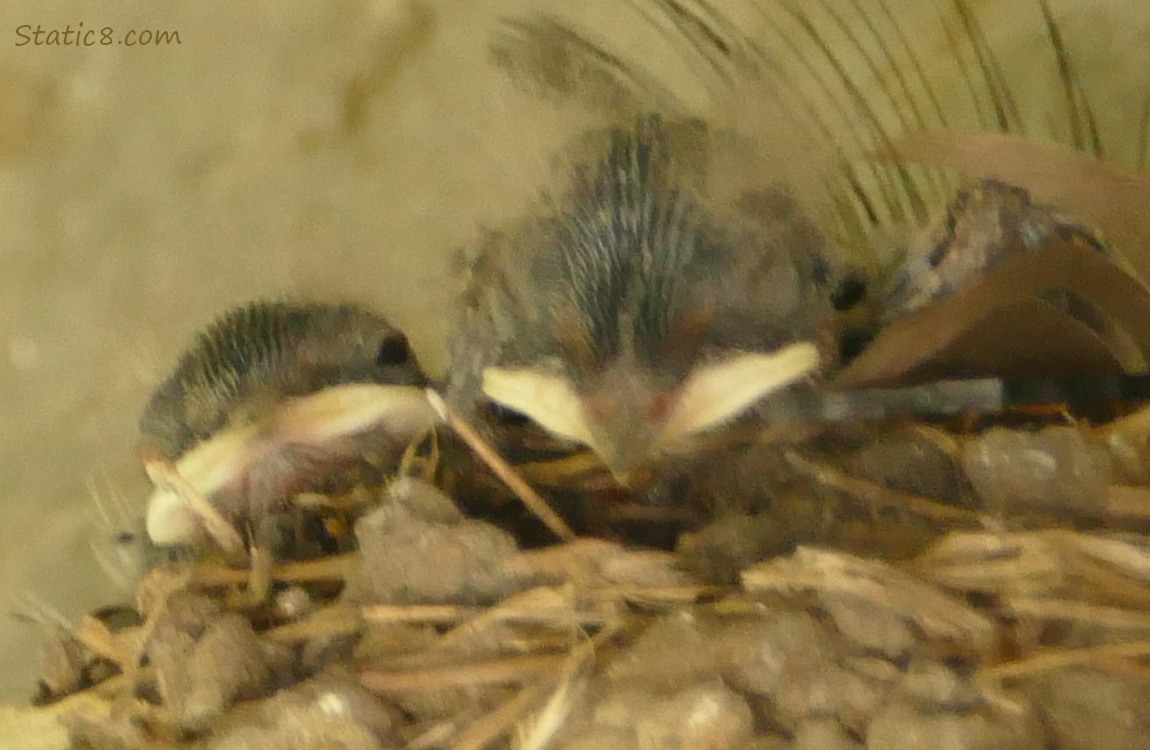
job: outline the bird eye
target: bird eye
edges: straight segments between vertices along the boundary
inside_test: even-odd
[[[833,292],[831,299],[834,310],[842,312],[852,308],[867,297],[867,288],[864,280],[853,275],[842,279]]]
[[[376,364],[382,366],[392,366],[405,364],[409,361],[411,353],[409,345],[405,336],[400,334],[385,338],[380,345],[375,358]]]
[[[136,537],[134,533],[126,531],[122,531],[115,534],[114,539],[115,543],[121,545],[126,545],[131,544],[135,541]]]

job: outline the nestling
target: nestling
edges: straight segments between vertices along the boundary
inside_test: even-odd
[[[826,241],[782,187],[726,196],[712,168],[717,139],[696,122],[670,122],[648,115],[631,127],[594,133],[581,144],[592,156],[576,159],[564,192],[544,198],[531,216],[485,240],[474,259],[453,351],[448,397],[466,411],[487,399],[524,414],[552,433],[589,446],[621,481],[696,435],[731,420],[768,395],[817,374],[835,359]]]
[[[258,526],[294,493],[321,488],[336,475],[369,460],[386,470],[412,438],[430,426],[432,415],[421,390],[425,380],[403,334],[379,316],[356,306],[258,302],[229,312],[200,334],[195,344],[184,353],[172,375],[156,390],[141,419],[140,452],[150,466],[174,464],[176,478],[160,481],[147,506],[147,531],[153,542],[163,545],[192,543],[204,535],[204,514],[193,509],[200,496],[231,526]]]

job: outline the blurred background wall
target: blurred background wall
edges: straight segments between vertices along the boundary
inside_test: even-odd
[[[544,6],[507,0],[363,0],[250,2],[106,0],[8,0],[0,9],[0,518],[0,610],[22,609],[31,596],[70,617],[128,594],[95,565],[88,543],[99,528],[92,493],[139,508],[148,488],[132,452],[140,406],[196,330],[222,310],[256,297],[288,294],[356,301],[376,307],[406,330],[430,370],[442,367],[442,337],[451,288],[447,273],[453,253],[479,230],[518,212],[547,178],[550,153],[592,117],[575,106],[556,107],[515,89],[489,62],[487,44],[500,18]],[[1135,144],[1150,65],[1150,8],[1139,0],[1051,3],[1064,19],[1084,77],[1111,130],[1127,128]],[[1038,60],[1012,68],[1024,113],[1039,129],[1058,134],[1056,61],[1044,46],[1035,3],[972,3],[988,14],[991,43],[1004,62]],[[715,105],[694,74],[628,4],[604,0],[564,11],[651,66],[701,114]],[[0,699],[17,700],[31,693],[38,631],[6,615],[0,618]],[[963,111],[961,75],[948,61],[933,2],[889,0],[883,5],[938,44],[924,59],[941,77],[948,107]],[[177,32],[179,45],[82,47],[23,44],[19,31],[78,29],[110,28],[116,41],[132,30]],[[713,3],[734,17],[753,18],[748,0]]]

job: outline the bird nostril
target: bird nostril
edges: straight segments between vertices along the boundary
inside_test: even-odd
[[[608,421],[613,411],[613,409],[610,399],[606,395],[598,394],[584,399],[584,411],[589,420],[597,424],[602,425]]]
[[[647,418],[653,421],[661,421],[665,419],[669,413],[672,402],[672,394],[667,392],[663,392],[655,395],[652,400],[647,409]]]

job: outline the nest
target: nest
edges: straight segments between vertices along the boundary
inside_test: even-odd
[[[1093,428],[1080,425],[910,428],[815,435],[810,443],[753,441],[679,468],[690,484],[688,507],[621,503],[583,457],[529,461],[518,474],[578,504],[557,515],[520,483],[515,486],[533,512],[498,494],[491,477],[460,458],[464,480],[428,482],[408,475],[379,490],[353,519],[355,551],[269,566],[267,581],[217,561],[159,565],[141,582],[135,606],[95,612],[75,627],[54,626],[45,647],[42,706],[0,710],[4,746],[123,748],[714,748],[1002,748],[1025,750],[1146,747],[1150,727],[1150,409]],[[1109,328],[1047,327],[1055,311],[1024,298],[1027,328],[1002,291],[1021,297],[1045,291],[1035,274],[1082,291],[1146,342],[1144,292],[1125,294],[1121,276],[1082,259],[1047,253],[1043,263],[1008,270],[895,330],[847,373],[848,384],[875,384],[951,364],[946,356],[1081,366],[1054,359],[1068,352],[1134,373],[1147,363]],[[1023,131],[1016,111],[996,135],[906,134],[875,121],[884,142],[902,159],[1037,182],[1101,223],[1130,249],[1144,241],[1144,184],[1111,164],[1067,156],[1007,134]],[[546,18],[510,21],[493,49],[497,61],[546,91],[568,97],[589,76],[609,103],[627,109],[677,99],[652,72]],[[665,2],[654,9],[703,70],[724,81],[775,65],[750,53],[784,47],[743,36],[736,25]],[[928,201],[902,162],[876,160],[863,173],[882,186],[879,217],[921,216]],[[1012,98],[968,2],[953,5],[989,100],[1011,113]],[[850,246],[868,246],[856,228],[869,226],[850,153],[842,153],[842,182],[832,181],[840,233]],[[1076,147],[1095,119],[1045,4],[1042,12],[1069,96]],[[812,137],[875,117],[836,63],[851,105],[814,106]],[[816,23],[795,9],[796,32],[771,23],[772,33],[823,43]],[[567,541],[545,545],[549,531]]]
[[[356,551],[271,566],[270,597],[253,602],[250,571],[210,560],[156,566],[141,583],[135,606],[94,613],[73,629],[57,628],[45,649],[43,706],[6,710],[7,741],[19,747],[159,748],[542,748],[912,748],[929,741],[961,748],[1141,747],[1150,732],[1150,550],[1145,455],[1150,409],[1097,428],[1060,425],[961,432],[923,425],[827,437],[795,447],[768,446],[780,463],[764,468],[756,444],[737,452],[755,472],[788,470],[770,492],[782,506],[815,508],[817,533],[794,546],[794,528],[813,524],[808,514],[788,526],[779,513],[726,512],[664,551],[586,535],[535,549],[498,524],[466,515],[444,491],[414,475],[381,487],[354,525]],[[711,510],[728,486],[711,484]]]

